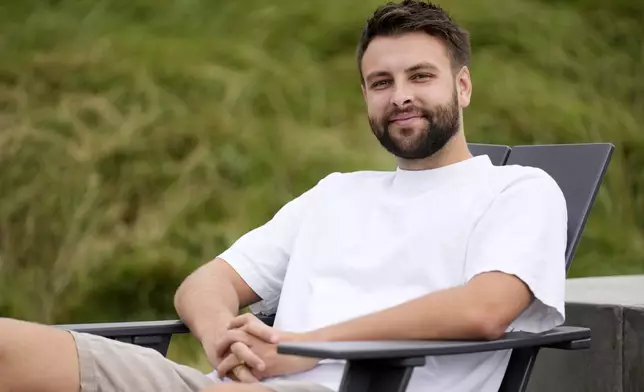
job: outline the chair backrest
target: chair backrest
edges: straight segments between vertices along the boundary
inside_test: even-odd
[[[487,155],[490,159],[492,163],[497,166],[501,166],[505,164],[511,150],[510,146],[501,145],[483,144],[473,143],[469,143],[468,146],[470,151],[473,156]]]
[[[553,177],[562,190],[566,200],[568,212],[568,239],[566,254],[566,267],[568,271],[590,211],[611,158],[615,146],[609,143],[592,143],[590,144],[577,144],[514,146],[505,165],[517,165],[537,167],[543,170]]]
[[[594,144],[542,145],[513,147],[505,165],[518,165],[536,167],[545,171],[557,182],[563,193],[566,200],[568,213],[568,225],[566,257],[566,271],[569,268],[593,203],[611,158],[614,146],[608,143]],[[525,392],[538,352],[538,348],[513,349],[499,392]]]

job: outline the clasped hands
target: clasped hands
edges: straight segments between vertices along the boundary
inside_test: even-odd
[[[220,378],[228,377],[236,381],[247,383],[258,382],[265,378],[302,372],[311,369],[317,365],[319,359],[277,354],[277,344],[284,342],[302,341],[306,340],[305,334],[280,331],[265,324],[252,314],[244,314],[233,319],[229,324],[226,331],[214,342],[203,341],[207,357],[215,368]]]

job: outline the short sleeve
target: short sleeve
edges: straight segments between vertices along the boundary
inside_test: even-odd
[[[324,180],[322,180],[314,187],[286,204],[267,222],[243,235],[218,257],[226,261],[262,300],[261,302],[251,305],[251,311],[256,312],[271,312],[277,308],[277,304],[293,247],[299,228],[307,210],[311,208],[316,190]]]
[[[523,281],[529,288],[534,296],[533,303],[510,325],[509,330],[519,330],[529,332],[544,332],[563,323],[565,316],[565,255],[567,240],[567,212],[565,199],[556,182],[543,171],[535,169],[532,173],[514,181],[498,195],[481,218],[471,233],[466,256],[465,278],[467,282],[477,275],[485,272],[498,271],[514,275]]]

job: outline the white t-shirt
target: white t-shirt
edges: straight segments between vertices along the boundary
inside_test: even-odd
[[[537,299],[508,329],[535,332],[548,330],[564,322],[565,257],[567,222],[565,199],[556,182],[541,169],[517,166],[493,166],[487,156],[480,156],[448,166],[431,170],[413,171],[334,173],[321,180],[316,186],[285,205],[268,223],[245,234],[221,255],[263,300],[254,306],[254,310],[278,308],[274,327],[284,331],[304,332],[384,309],[436,291],[464,284],[477,274],[488,271],[500,271],[519,276],[529,287]],[[453,356],[428,357],[426,366],[415,368],[407,392],[497,392],[508,362],[510,351]],[[310,371],[280,378],[316,382],[337,391],[342,375],[344,362],[325,360]]]

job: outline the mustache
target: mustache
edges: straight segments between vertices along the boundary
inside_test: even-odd
[[[385,113],[383,119],[388,122],[391,122],[393,117],[401,115],[412,115],[427,118],[432,115],[429,111],[416,107],[411,107],[403,109],[397,109],[395,108]]]

